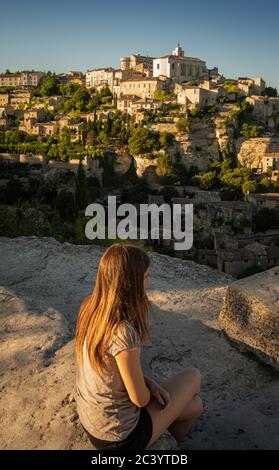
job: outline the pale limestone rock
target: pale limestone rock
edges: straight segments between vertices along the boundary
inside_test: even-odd
[[[223,307],[220,315],[220,319],[223,327],[228,336],[237,342],[242,349],[247,349],[253,352],[263,361],[279,370],[279,266],[269,270],[235,282],[228,287]]]
[[[152,171],[156,172],[157,164],[157,158],[151,159],[147,158],[143,155],[138,155],[140,156],[134,156],[134,163],[136,170],[137,174],[139,177],[146,176],[146,172],[151,169],[152,169]]]
[[[267,137],[263,137],[259,138],[253,138],[245,140],[241,139],[237,146],[239,149],[238,155],[237,157],[239,161],[243,166],[260,165],[264,156],[267,153],[272,140],[271,138]]]
[[[130,167],[133,162],[133,157],[130,156],[128,152],[124,150],[125,151],[120,151],[116,152],[116,157],[113,162],[114,172],[118,175],[122,175],[126,174]]]

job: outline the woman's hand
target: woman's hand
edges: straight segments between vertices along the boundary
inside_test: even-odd
[[[155,397],[159,404],[161,404],[163,407],[161,411],[165,410],[166,408],[170,406],[171,402],[171,398],[169,392],[163,388],[156,382],[152,379],[148,378],[145,377],[146,384],[150,391],[151,395]]]

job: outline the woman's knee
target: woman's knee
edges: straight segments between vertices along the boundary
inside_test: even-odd
[[[197,393],[192,399],[190,403],[186,407],[183,411],[182,416],[183,414],[183,419],[189,420],[189,421],[193,422],[197,419],[199,418],[203,411],[203,404],[201,399],[199,395]]]
[[[203,412],[204,407],[203,404],[201,397],[198,394],[194,396],[193,400],[192,400],[196,418],[200,416]]]
[[[184,369],[183,373],[185,374],[185,378],[188,382],[189,378],[190,378],[192,382],[193,382],[199,387],[202,381],[202,376],[200,372],[197,368],[193,367],[188,368]]]

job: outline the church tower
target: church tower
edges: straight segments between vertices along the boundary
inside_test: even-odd
[[[185,56],[184,51],[183,49],[182,51],[182,47],[181,49],[180,43],[178,43],[176,48],[173,50],[172,55],[178,56],[179,57],[183,57]]]

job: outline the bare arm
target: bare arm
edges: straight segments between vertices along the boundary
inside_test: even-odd
[[[139,407],[145,407],[149,402],[151,397],[151,393],[148,387],[144,377],[141,365],[140,358],[140,353],[138,349],[131,351],[122,351],[118,353],[115,357],[122,379],[129,395],[130,399],[133,403]]]
[[[145,382],[150,391],[151,395],[151,396],[155,397],[158,402],[165,408],[170,405],[171,399],[169,392],[166,390],[152,378],[144,376]]]

